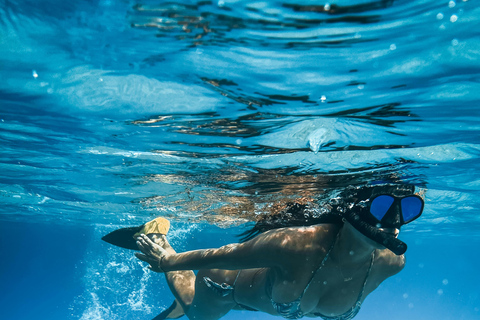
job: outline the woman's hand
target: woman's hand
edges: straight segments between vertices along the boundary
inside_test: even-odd
[[[163,248],[159,245],[154,242],[146,235],[142,234],[141,236],[137,238],[137,245],[142,253],[135,253],[135,256],[139,259],[150,264],[150,269],[155,272],[164,272],[161,267],[161,263],[164,258],[170,254]]]

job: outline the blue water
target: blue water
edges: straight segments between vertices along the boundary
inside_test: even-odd
[[[328,191],[371,182],[404,181],[416,184],[426,192],[426,207],[423,217],[403,229],[400,238],[409,244],[406,269],[383,284],[367,298],[357,319],[480,319],[479,273],[480,210],[480,107],[480,10],[476,1],[316,1],[118,1],[0,0],[0,257],[0,319],[151,319],[173,300],[162,275],[152,274],[130,253],[99,241],[102,235],[117,228],[142,223],[158,215],[172,219],[171,242],[180,250],[215,247],[231,242],[258,216],[268,213],[272,205],[300,197],[315,199]],[[258,313],[236,311],[224,319],[269,319],[273,317]]]

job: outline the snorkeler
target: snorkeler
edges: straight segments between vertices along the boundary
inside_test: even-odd
[[[304,212],[305,206],[293,204],[275,219],[269,218],[258,222],[254,228],[245,234],[249,240],[241,243],[231,244],[215,249],[197,250],[178,253],[169,245],[164,232],[140,232],[136,242],[141,253],[136,253],[137,258],[150,264],[150,270],[165,273],[168,284],[176,299],[173,305],[154,319],[176,318],[186,314],[190,320],[210,320],[219,319],[233,309],[240,309],[260,311],[290,319],[298,319],[306,316],[334,320],[349,320],[356,316],[366,296],[376,289],[383,281],[401,271],[405,264],[404,255],[407,246],[397,238],[400,227],[418,218],[422,213],[424,204],[423,199],[414,193],[414,187],[403,185],[384,185],[372,187],[349,188],[335,201],[331,202],[323,209],[329,211],[316,218],[306,218]],[[197,276],[192,270],[198,270]]]

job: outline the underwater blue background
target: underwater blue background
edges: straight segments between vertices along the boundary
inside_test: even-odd
[[[386,281],[366,299],[356,319],[479,319],[480,174],[479,145],[480,52],[479,29],[480,10],[477,1],[305,1],[130,1],[96,0],[65,1],[0,0],[0,315],[0,319],[150,319],[169,306],[173,298],[161,274],[152,274],[131,252],[101,242],[102,235],[121,227],[138,225],[160,215],[173,221],[169,238],[177,250],[217,247],[233,241],[258,217],[269,213],[274,205],[302,197],[314,202],[347,186],[387,182],[415,183],[425,194],[425,210],[422,218],[403,228],[399,238],[408,244],[406,269]],[[233,311],[225,319],[268,319],[274,317],[260,313]]]

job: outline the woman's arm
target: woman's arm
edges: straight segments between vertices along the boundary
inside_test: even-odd
[[[212,269],[225,269],[232,270],[267,267],[288,267],[289,265],[298,263],[298,258],[305,255],[307,252],[312,250],[312,237],[314,237],[315,228],[289,228],[269,231],[262,234],[251,240],[244,243],[231,244],[215,249],[194,250],[176,254],[168,254],[164,249],[157,245],[146,236],[141,237],[139,247],[144,254],[143,258],[137,253],[138,258],[151,264],[153,269],[157,267],[162,271],[187,270]],[[157,253],[152,254],[152,250],[156,245]]]
[[[268,243],[262,243],[253,239],[247,242],[231,244],[214,249],[195,250],[166,256],[161,262],[161,268],[166,271],[179,270],[221,269],[231,270],[255,268],[279,266],[281,264],[278,257],[284,255],[280,253]],[[273,254],[276,250],[277,254]]]

